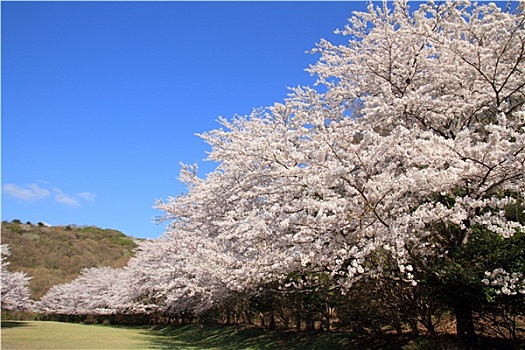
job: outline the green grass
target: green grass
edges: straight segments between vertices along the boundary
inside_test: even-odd
[[[152,336],[139,329],[127,328],[119,328],[90,325],[50,322],[25,321],[23,322],[2,322],[1,339],[2,349],[21,349],[91,349],[155,349],[149,346]]]
[[[153,349],[216,350],[222,349],[235,350],[254,350],[295,349],[300,350],[328,349],[332,350],[343,349],[348,342],[348,335],[343,334],[323,333],[308,334],[289,331],[272,331],[265,329],[253,327],[221,326],[208,326],[202,329],[195,325],[159,328],[155,330],[156,336],[152,339]]]
[[[299,350],[348,350],[357,349],[361,350],[442,349],[461,349],[456,337],[445,334],[434,338],[421,337],[414,339],[409,336],[400,336],[392,334],[386,334],[374,336],[358,336],[340,332],[316,332],[310,333],[278,330],[274,331],[255,327],[225,326],[218,325],[201,328],[197,325],[189,325],[162,327],[158,326],[139,326],[135,327],[92,325],[52,322],[25,321],[2,322],[1,350],[47,349],[90,350],[102,349],[107,350],[113,349],[178,350],[272,350],[276,349]],[[513,345],[506,340],[482,337],[479,349],[496,350],[525,348],[525,342]]]
[[[221,326],[211,326],[200,328],[196,325],[171,326],[167,327],[153,326],[133,327],[93,325],[52,322],[24,321],[2,323],[2,350],[15,349],[19,350],[28,349],[66,349],[70,350],[83,349],[87,350],[104,349],[123,349],[130,350],[137,349],[160,350],[217,350],[221,349],[236,350],[264,350],[285,349],[292,350],[383,349],[400,349],[409,339],[386,335],[376,338],[356,338],[344,333],[332,333],[326,332],[302,333],[291,331],[274,331],[253,327]]]
[[[2,322],[2,349],[69,349],[128,349],[174,350],[229,349],[233,350],[280,349],[328,349],[332,350],[344,348],[348,341],[347,335],[339,334],[322,333],[308,335],[294,332],[270,331],[258,328],[254,328],[215,326],[200,328],[196,325],[173,326],[167,327],[130,327],[76,324],[55,322],[17,321],[17,322]]]

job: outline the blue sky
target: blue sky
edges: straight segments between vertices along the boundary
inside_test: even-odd
[[[290,87],[313,84],[315,79],[303,70],[317,61],[318,56],[306,53],[322,38],[343,43],[344,38],[332,32],[343,27],[352,10],[366,8],[365,2],[9,2],[1,1],[1,110],[2,220],[42,221],[54,225],[78,224],[116,229],[135,237],[153,238],[163,234],[166,224],[153,224],[153,218],[163,213],[153,208],[155,200],[180,195],[185,189],[178,181],[179,163],[198,163],[203,176],[214,167],[205,161],[208,145],[195,135],[218,127],[217,116],[249,115],[252,109],[283,101]]]

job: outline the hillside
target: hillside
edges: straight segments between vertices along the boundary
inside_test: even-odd
[[[48,291],[53,285],[68,282],[77,277],[82,269],[97,266],[123,267],[131,256],[136,245],[135,239],[115,230],[98,228],[93,226],[77,227],[73,225],[63,226],[47,226],[41,223],[37,225],[28,223],[23,224],[16,220],[12,222],[2,222],[1,242],[10,246],[11,255],[8,260],[10,262],[9,271],[23,271],[33,277],[30,282],[30,287],[33,299],[38,299]]]

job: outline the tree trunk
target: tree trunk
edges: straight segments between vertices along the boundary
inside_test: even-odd
[[[414,336],[418,336],[419,334],[418,324],[418,320],[414,318],[411,318],[409,323],[410,325],[411,331],[411,335]]]
[[[269,313],[271,314],[270,315],[269,328],[271,329],[275,329],[276,327],[275,319],[275,315],[273,311]]]
[[[295,323],[295,327],[296,331],[301,331],[301,319],[299,315],[296,315]]]
[[[245,317],[247,324],[252,325],[253,323],[252,319],[252,315],[250,311],[249,310],[245,310]]]
[[[473,319],[472,310],[468,305],[464,305],[462,306],[458,306],[454,308],[454,312],[456,319],[456,328],[458,337],[466,344],[470,346],[475,345],[476,340],[476,336]]]
[[[325,327],[327,331],[331,331],[332,327],[332,316],[334,313],[334,308],[331,307],[327,305],[326,307],[325,320]]]
[[[311,318],[309,318],[306,322],[305,332],[306,331],[308,332],[315,331],[315,327],[314,320]]]

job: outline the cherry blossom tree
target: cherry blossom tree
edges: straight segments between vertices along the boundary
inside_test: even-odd
[[[411,15],[406,4],[399,1],[392,10],[369,7],[369,12],[353,18],[341,33],[350,37],[349,45],[336,47],[323,41],[316,50],[322,55],[320,62],[310,69],[329,90],[323,98],[332,105],[351,106],[345,110],[359,117],[361,139],[358,149],[337,153],[340,158],[366,171],[353,173],[361,178],[348,179],[361,198],[362,212],[369,211],[360,221],[375,231],[373,243],[364,247],[373,247],[381,244],[394,252],[401,269],[408,260],[421,270],[435,274],[428,264],[428,259],[464,247],[476,229],[481,227],[507,237],[523,229],[523,221],[510,219],[508,209],[519,208],[524,194],[524,50],[525,40],[523,11],[519,8],[516,13],[504,12],[493,4],[473,6],[468,2],[423,5]],[[464,309],[464,299],[453,308],[458,320],[458,334],[472,338],[470,310]],[[359,157],[352,160],[346,158],[351,151]],[[367,143],[366,137],[373,137],[373,144]]]
[[[133,293],[134,307],[151,312],[155,311],[168,316],[199,315],[216,306],[228,295],[228,291],[225,280],[226,270],[231,269],[230,259],[216,246],[212,240],[201,239],[197,233],[186,233],[178,232],[178,235],[168,235],[154,240],[141,242],[135,256],[131,259],[125,268],[128,272],[128,283],[136,287]]]
[[[23,311],[28,310],[32,307],[32,303],[30,299],[29,280],[31,279],[23,272],[11,272],[6,269],[9,264],[6,257],[10,255],[9,246],[5,244],[0,245],[1,253],[1,307],[3,310],[16,311]]]
[[[129,280],[126,270],[108,267],[96,267],[83,270],[81,275],[71,282],[53,286],[39,301],[39,308],[42,312],[46,313],[62,315],[108,315],[127,312],[127,310],[134,309],[134,305],[132,302],[132,296],[133,286],[128,284]]]
[[[519,208],[524,196],[525,135],[524,131],[525,41],[523,8],[505,12],[493,4],[473,5],[468,1],[423,4],[413,12],[404,1],[396,1],[392,8],[370,6],[367,13],[355,13],[341,33],[348,38],[348,44],[337,46],[323,40],[314,51],[321,55],[319,62],[309,68],[325,91],[308,87],[294,88],[285,102],[245,117],[219,120],[223,127],[200,135],[213,147],[208,158],[221,165],[205,179],[192,180],[189,194],[158,205],[172,216],[175,231],[181,225],[205,233],[235,254],[236,259],[246,265],[244,285],[279,278],[291,271],[322,271],[330,273],[343,292],[361,278],[395,274],[416,285],[420,277],[429,276],[442,283],[435,264],[466,245],[478,229],[489,230],[507,238],[523,229],[523,221],[507,215],[510,208]],[[462,301],[451,306],[457,318],[458,334],[466,339],[474,336],[471,307]],[[396,261],[397,271],[389,270],[391,260]]]
[[[86,271],[79,280],[51,291],[43,305],[63,305],[68,310],[116,310],[129,302],[137,309],[176,314],[188,313],[201,314],[226,302],[235,293],[256,293],[266,286],[275,286],[275,291],[314,287],[321,279],[327,289],[348,293],[359,280],[387,277],[410,286],[426,285],[447,293],[448,306],[456,317],[458,335],[471,342],[475,335],[472,316],[475,305],[460,289],[466,283],[458,266],[469,263],[479,237],[489,233],[505,240],[524,233],[525,181],[525,18],[523,4],[505,11],[492,4],[477,5],[466,1],[418,4],[417,10],[410,9],[406,1],[394,1],[393,5],[370,5],[367,12],[356,12],[339,33],[349,40],[342,46],[324,40],[313,50],[321,59],[307,70],[319,78],[315,87],[294,87],[285,101],[243,117],[219,118],[221,128],[200,134],[211,147],[208,159],[220,164],[204,178],[197,177],[197,166],[183,165],[179,179],[187,185],[187,193],[156,203],[171,223],[163,238],[141,243],[135,257],[109,281],[120,279],[133,288],[120,290],[117,304],[113,292],[106,292],[111,284],[99,275],[102,270]],[[487,264],[472,286],[483,292],[492,287],[495,292],[518,298],[523,296],[523,265],[495,259]],[[81,295],[92,287],[90,294],[104,295],[104,300]],[[65,295],[79,295],[69,307]]]

